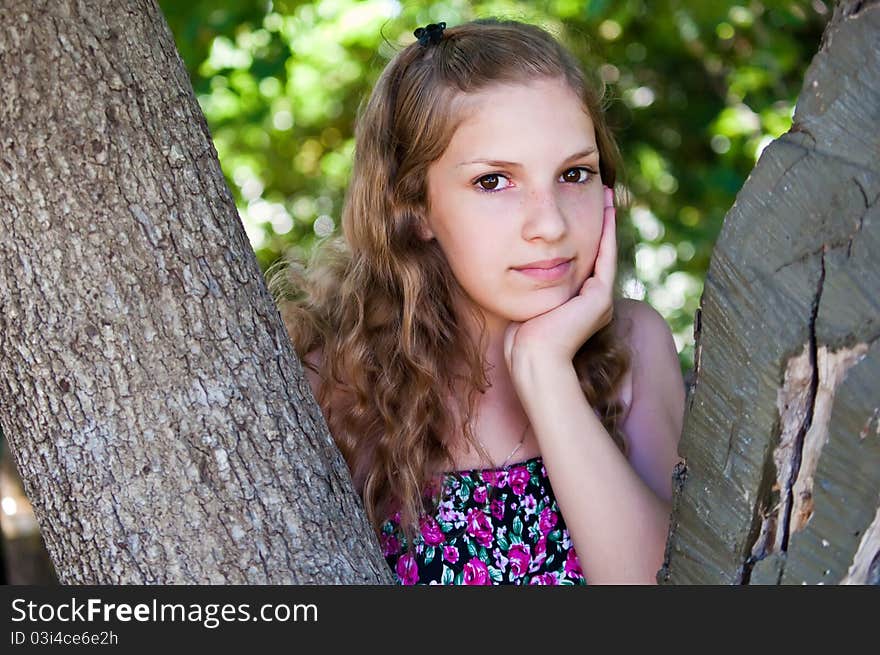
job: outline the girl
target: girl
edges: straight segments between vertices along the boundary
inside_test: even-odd
[[[294,262],[271,281],[288,329],[331,432],[340,447],[390,566],[401,583],[493,584],[652,583],[662,563],[670,512],[671,482],[684,408],[684,389],[672,336],[663,318],[645,303],[613,297],[616,263],[614,188],[618,155],[599,102],[572,56],[548,34],[536,26],[492,19],[448,28],[442,22],[415,31],[418,40],[398,53],[384,71],[358,119],[353,174],[342,217],[342,238],[323,242],[307,268]]]

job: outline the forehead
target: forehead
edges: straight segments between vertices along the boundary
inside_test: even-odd
[[[573,139],[577,139],[577,145],[596,146],[593,123],[582,100],[565,81],[541,79],[522,83],[493,85],[478,92],[460,95],[457,99],[459,121],[446,151],[468,151],[517,145],[522,148],[541,143],[574,145]]]

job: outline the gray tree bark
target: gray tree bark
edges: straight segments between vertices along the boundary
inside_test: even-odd
[[[672,527],[660,581],[690,584],[880,583],[880,270],[876,260],[880,242],[880,2],[839,2],[806,77],[790,131],[766,149],[727,216],[714,251],[695,328],[698,340],[695,389],[690,393],[681,450],[687,467],[678,471]]]
[[[0,0],[0,421],[40,523],[47,547],[62,583],[389,583],[391,578],[342,460],[330,437],[248,243],[186,73],[160,11],[152,0]]]

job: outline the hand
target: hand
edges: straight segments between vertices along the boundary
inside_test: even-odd
[[[613,288],[617,265],[616,220],[613,190],[605,186],[605,200],[602,234],[593,272],[584,282],[577,295],[561,305],[549,311],[522,322],[512,322],[505,331],[504,342],[505,361],[512,378],[516,380],[516,363],[527,357],[534,361],[550,360],[570,363],[579,348],[596,332],[610,323],[613,313]]]

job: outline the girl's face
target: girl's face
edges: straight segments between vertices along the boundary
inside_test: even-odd
[[[559,306],[576,295],[586,278],[592,273],[601,234],[604,198],[594,128],[577,95],[562,80],[536,80],[526,84],[498,85],[468,96],[463,104],[466,117],[456,131],[443,155],[428,167],[428,236],[436,238],[462,288],[484,313],[489,327],[502,327],[511,321],[524,321]],[[559,258],[572,260],[554,271],[532,274],[517,269],[526,265]]]

